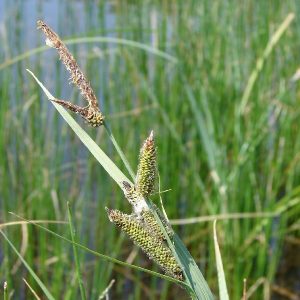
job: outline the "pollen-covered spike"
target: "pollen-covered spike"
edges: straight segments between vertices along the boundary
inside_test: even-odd
[[[116,225],[132,239],[134,243],[138,246],[152,259],[169,275],[180,280],[184,280],[183,279],[182,271],[173,255],[171,251],[167,246],[144,229],[140,222],[132,215],[128,215],[116,210],[106,208],[110,221]]]
[[[71,75],[71,81],[80,89],[81,93],[88,103],[88,109],[82,114],[79,112],[84,119],[91,125],[95,127],[102,125],[104,122],[104,117],[99,108],[98,102],[95,94],[89,82],[79,67],[75,59],[64,44],[59,37],[47,24],[40,20],[37,21],[38,29],[42,30],[46,37],[46,44],[51,47],[55,48],[58,52],[61,60]],[[62,103],[59,104],[63,105]]]
[[[140,151],[139,162],[135,186],[137,192],[146,198],[153,192],[155,183],[156,175],[156,151],[154,143],[154,135],[152,130],[150,134],[145,141]]]

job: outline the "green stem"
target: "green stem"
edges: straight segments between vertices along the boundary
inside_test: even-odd
[[[9,299],[8,296],[8,292],[7,283],[5,280],[3,288],[4,296],[4,300],[8,300]]]
[[[135,175],[127,159],[126,158],[124,153],[119,146],[113,135],[109,125],[106,120],[105,122],[104,120],[104,126],[109,137],[119,155],[120,155],[121,159],[123,162],[133,181],[135,181]]]

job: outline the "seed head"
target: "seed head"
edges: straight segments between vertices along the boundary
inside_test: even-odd
[[[135,185],[137,193],[141,194],[142,196],[146,198],[153,192],[155,183],[156,175],[156,151],[154,143],[154,135],[152,130],[150,134],[145,141],[140,151],[139,163],[138,168],[136,179],[136,183]]]
[[[143,224],[144,228],[151,234],[161,240],[166,240],[166,239],[152,211],[148,209],[149,210],[144,210],[141,214],[141,221]],[[168,221],[157,206],[156,205],[152,203],[152,205],[169,237],[169,238],[173,239],[174,233]]]
[[[147,254],[149,258],[155,261],[165,272],[171,276],[180,280],[183,280],[182,272],[179,266],[170,249],[163,243],[158,239],[153,236],[146,230],[143,227],[134,215],[128,215],[116,210],[106,208],[110,221],[116,225],[121,228],[122,231],[126,233],[133,242],[137,245]]]

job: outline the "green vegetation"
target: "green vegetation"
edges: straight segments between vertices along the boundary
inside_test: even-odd
[[[26,1],[2,3],[5,14],[1,13],[0,50],[0,212],[1,219],[0,260],[1,283],[7,280],[6,299],[12,292],[15,299],[25,294],[30,298],[34,290],[41,298],[48,294],[55,299],[80,299],[81,295],[89,299],[97,299],[115,278],[109,292],[114,299],[188,299],[186,292],[164,276],[127,267],[129,263],[157,272],[161,271],[109,222],[105,206],[130,213],[130,207],[121,191],[60,116],[36,83],[26,71],[29,67],[54,95],[80,105],[84,104],[76,88],[67,84],[68,75],[59,61],[56,52],[43,47],[45,37],[36,30],[36,20],[41,17],[64,38],[71,38],[68,46],[89,79],[116,140],[131,165],[136,166],[140,146],[152,128],[155,133],[160,183],[164,207],[169,219],[175,223],[191,223],[172,226],[195,259],[214,294],[218,295],[217,266],[222,271],[214,250],[216,242],[211,221],[201,222],[185,220],[194,217],[221,215],[216,229],[230,299],[240,299],[243,293],[243,279],[247,277],[247,286],[252,294],[251,299],[266,299],[273,289],[279,262],[285,260],[283,249],[299,236],[300,188],[299,83],[295,74],[298,68],[300,35],[299,20],[288,14],[300,15],[298,1],[195,1],[112,2],[76,3],[61,1],[55,14],[43,3],[31,8],[28,16]],[[89,128],[78,115],[73,116],[127,177],[131,176],[104,128]],[[39,221],[37,225],[27,224],[8,212],[12,212],[28,220]],[[160,207],[159,193],[150,198]],[[226,290],[226,284],[219,279],[221,289]],[[14,246],[19,255],[11,249],[10,244]],[[38,284],[35,275],[42,284]]]

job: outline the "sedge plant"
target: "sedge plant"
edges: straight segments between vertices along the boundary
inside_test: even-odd
[[[71,75],[71,80],[79,89],[87,104],[84,108],[67,101],[55,98],[36,77],[32,72],[28,70],[64,119],[88,149],[123,191],[125,196],[132,208],[132,214],[126,214],[116,208],[106,208],[108,219],[122,231],[156,263],[166,274],[165,278],[185,288],[192,299],[214,299],[213,295],[196,263],[178,236],[173,230],[165,214],[151,201],[150,197],[154,191],[157,178],[157,164],[156,159],[157,153],[154,138],[154,132],[152,131],[141,147],[138,166],[135,176],[124,154],[113,137],[103,113],[99,108],[96,96],[89,82],[79,67],[75,59],[56,33],[46,24],[42,21],[38,21],[38,27],[46,36],[46,45],[55,48],[58,52],[61,60]],[[80,115],[88,124],[95,128],[104,126],[114,145],[132,178],[131,182],[79,125],[65,109],[69,110]],[[226,284],[223,275],[223,290],[225,284],[226,300],[227,295]],[[72,237],[72,244],[76,249],[76,243]]]

